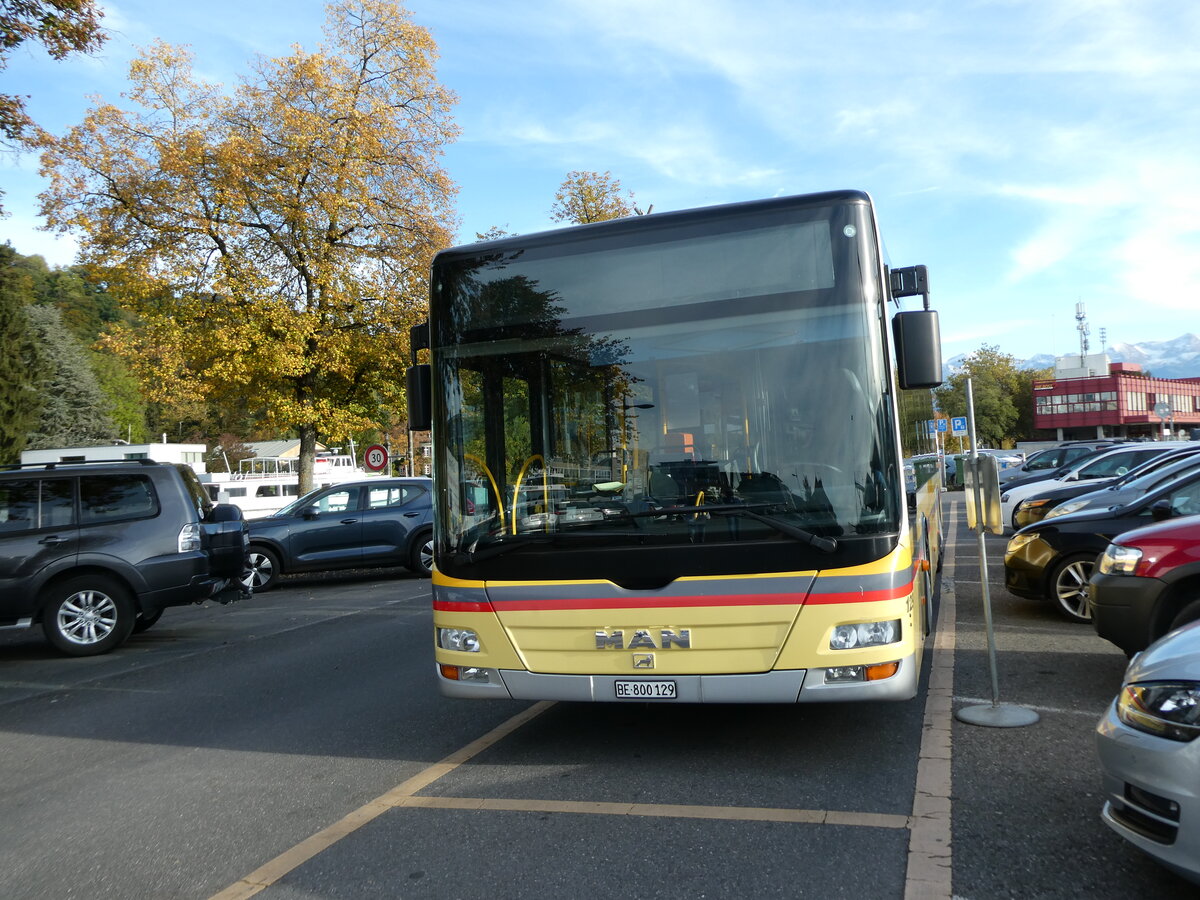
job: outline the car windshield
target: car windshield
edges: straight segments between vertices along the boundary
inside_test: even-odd
[[[1122,491],[1128,491],[1132,494],[1140,494],[1159,487],[1180,478],[1185,477],[1200,467],[1200,453],[1177,461],[1171,464],[1145,473],[1119,486]]]

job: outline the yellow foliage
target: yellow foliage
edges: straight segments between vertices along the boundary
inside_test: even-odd
[[[78,234],[82,260],[106,272],[111,290],[137,317],[138,327],[116,329],[104,342],[128,361],[149,398],[166,402],[251,396],[263,407],[267,425],[314,428],[327,436],[373,425],[368,411],[400,400],[410,326],[426,318],[429,264],[435,251],[451,244],[454,185],[440,165],[441,150],[458,135],[449,113],[456,98],[436,81],[434,41],[396,0],[344,0],[327,6],[326,47],[259,62],[231,95],[194,77],[190,52],[160,42],[150,46],[130,65],[129,109],[100,103],[63,136],[42,135],[43,212],[51,226]]]

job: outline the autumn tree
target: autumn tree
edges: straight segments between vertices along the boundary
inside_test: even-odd
[[[0,5],[0,71],[6,68],[10,52],[29,40],[38,43],[55,59],[60,60],[74,52],[89,53],[99,49],[106,37],[99,23],[104,13],[93,0],[1,0]],[[25,108],[26,96],[0,93],[0,148],[13,149],[23,145],[35,127]]]
[[[301,488],[311,485],[316,442],[377,424],[381,405],[401,409],[409,327],[427,316],[427,274],[433,252],[450,243],[454,186],[439,163],[444,147],[458,134],[449,114],[455,98],[435,79],[436,44],[396,0],[336,0],[327,6],[326,43],[314,53],[296,47],[288,57],[257,61],[230,97],[194,77],[188,51],[157,43],[132,63],[127,108],[100,104],[63,137],[43,136],[43,172],[51,178],[41,206],[50,225],[79,232],[82,260],[101,268],[114,290],[139,318],[139,327],[118,326],[108,343],[127,359],[151,400],[256,398],[265,425],[297,434],[301,443]]]
[[[645,214],[635,204],[632,191],[623,194],[620,182],[607,171],[603,173],[580,171],[571,171],[558,189],[550,214],[553,221],[583,224],[604,221],[627,216]]]

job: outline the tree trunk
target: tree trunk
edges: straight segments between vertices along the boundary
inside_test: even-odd
[[[298,425],[300,442],[299,457],[299,492],[302,496],[314,488],[314,467],[317,439],[317,431],[315,425]]]

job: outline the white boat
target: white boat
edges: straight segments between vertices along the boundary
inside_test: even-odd
[[[237,472],[215,472],[203,473],[198,476],[214,502],[231,503],[241,508],[246,519],[257,518],[272,514],[299,496],[299,460],[294,457],[253,457],[240,461]],[[354,481],[378,475],[361,469],[350,455],[318,453],[314,462],[313,489],[348,481]]]

